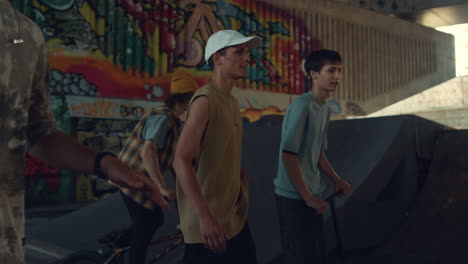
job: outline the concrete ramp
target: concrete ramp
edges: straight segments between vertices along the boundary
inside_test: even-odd
[[[96,251],[105,246],[98,243],[98,239],[108,233],[129,227],[130,221],[125,205],[119,193],[115,193],[90,205],[79,210],[38,225],[27,231],[29,250],[34,250],[46,254],[55,259],[62,259],[76,251]],[[165,213],[165,223],[156,233],[154,238],[158,238],[176,233],[179,222],[177,213],[174,203],[171,203],[171,209]],[[172,241],[168,241],[155,245],[151,245],[148,251],[147,257],[147,261],[164,250]],[[177,263],[182,256],[183,248],[179,248],[170,252],[160,263]]]
[[[343,232],[345,249],[350,250],[355,250],[379,246],[391,235],[396,232],[406,217],[409,207],[417,197],[425,179],[432,156],[434,143],[444,126],[415,116],[395,116],[393,117],[335,122],[329,134],[330,142],[330,147],[327,154],[341,176],[353,183],[353,193],[349,198],[338,203],[341,208],[339,214]]]
[[[421,187],[424,183],[428,167],[432,158],[434,142],[444,126],[413,116],[390,117],[353,120],[333,121],[329,129],[329,146],[326,154],[338,173],[353,185],[353,192],[351,196],[337,202],[339,220],[344,237],[344,245],[347,250],[364,249],[381,245],[393,234],[397,232],[405,219],[409,209],[418,196]],[[249,222],[257,248],[257,254],[260,263],[269,263],[278,259],[281,254],[279,236],[279,229],[273,191],[273,181],[277,172],[280,136],[282,118],[277,115],[264,118],[257,122],[244,124],[243,165],[250,177],[250,201]],[[100,235],[129,225],[127,213],[118,194],[73,213],[28,230],[28,236],[39,245],[53,245],[69,251],[84,250],[95,250],[98,246],[96,240]],[[171,211],[166,217],[166,222],[155,236],[156,238],[175,232],[178,221],[176,211]],[[326,215],[326,231],[328,248],[333,250],[335,243],[330,218]],[[157,263],[176,263],[182,255],[183,249],[179,248]],[[160,252],[161,245],[152,247],[149,251],[149,257]],[[332,193],[331,184],[328,192]]]
[[[391,117],[333,121],[329,129],[329,146],[326,153],[330,161],[340,175],[353,184],[353,193],[349,198],[337,201],[339,219],[344,238],[344,245],[347,250],[357,250],[377,246],[384,242],[388,236],[397,231],[405,217],[408,209],[417,196],[427,171],[423,169],[431,160],[434,143],[443,126],[414,116],[398,116]],[[279,230],[274,198],[272,181],[276,177],[278,158],[281,123],[281,119],[270,117],[253,124],[247,124],[244,128],[244,150],[243,163],[250,176],[251,182],[251,206],[249,214],[249,221],[257,246],[257,253],[262,264],[277,259],[280,253]],[[333,230],[327,214],[326,217],[326,233],[330,250],[335,244]],[[332,192],[331,187],[328,192]]]
[[[408,219],[399,232],[383,247],[373,256],[374,260],[379,259],[393,260],[393,263],[408,263],[412,260],[420,261],[416,263],[440,263],[463,264],[468,263],[468,257],[466,253],[468,242],[468,153],[467,149],[468,143],[468,130],[453,130],[444,132],[438,139],[430,169],[429,175],[423,189],[416,202],[410,211]]]

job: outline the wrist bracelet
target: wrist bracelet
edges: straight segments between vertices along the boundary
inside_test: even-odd
[[[94,162],[94,174],[98,177],[103,179],[107,179],[106,174],[105,176],[101,166],[101,162],[104,157],[108,155],[113,157],[116,158],[116,157],[113,153],[109,152],[99,152],[96,156]]]

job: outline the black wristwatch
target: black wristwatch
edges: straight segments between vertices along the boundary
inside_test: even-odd
[[[101,162],[104,157],[108,155],[113,157],[116,158],[116,157],[113,153],[109,152],[99,152],[96,156],[94,162],[94,174],[100,178],[105,179],[107,179],[106,174],[105,176],[102,170],[101,163]]]

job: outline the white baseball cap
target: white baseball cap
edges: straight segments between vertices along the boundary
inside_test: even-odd
[[[261,38],[257,36],[246,37],[237,31],[233,30],[222,30],[218,31],[209,37],[205,49],[205,60],[207,63],[213,54],[222,49],[231,46],[242,44],[246,44],[249,49],[257,47],[261,44]]]

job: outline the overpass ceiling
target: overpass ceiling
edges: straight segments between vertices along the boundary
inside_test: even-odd
[[[444,26],[448,26],[452,25],[468,23],[468,3],[464,4],[455,5],[432,8],[423,10],[419,10],[414,12],[408,13],[402,13],[398,14],[398,17],[407,20],[429,27],[434,28]]]

